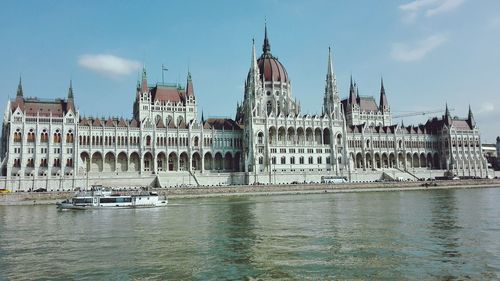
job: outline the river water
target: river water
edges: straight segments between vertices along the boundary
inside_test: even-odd
[[[57,211],[55,206],[0,206],[0,280],[337,280],[500,280],[500,188],[391,192],[232,197],[196,199],[171,199],[167,208],[147,209],[72,211]]]

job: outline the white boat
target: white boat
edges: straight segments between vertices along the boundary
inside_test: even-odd
[[[135,194],[126,195],[122,194],[114,193],[110,190],[105,189],[101,187],[91,187],[93,188],[89,191],[80,192],[70,199],[57,203],[57,208],[62,209],[76,209],[80,210],[89,209],[96,209],[107,208],[111,209],[118,208],[144,208],[165,207],[168,202],[167,198],[164,196],[159,197],[158,193],[143,190]]]

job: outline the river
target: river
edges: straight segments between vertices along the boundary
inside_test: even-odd
[[[171,199],[167,208],[76,211],[59,211],[53,206],[0,206],[0,280],[338,280],[500,280],[500,188],[421,191],[261,196],[227,197],[188,199]]]

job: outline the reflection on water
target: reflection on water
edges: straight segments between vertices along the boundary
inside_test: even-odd
[[[0,207],[0,280],[27,280],[38,279],[61,280],[100,280],[104,279],[121,280],[242,280],[246,279],[311,280],[491,280],[500,279],[500,206],[500,189],[490,189],[311,195],[243,197],[172,200],[168,208],[134,210],[56,211],[54,206],[28,206]]]

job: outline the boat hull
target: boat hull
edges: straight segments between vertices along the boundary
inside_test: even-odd
[[[57,203],[57,208],[61,210],[82,210],[103,209],[130,209],[151,208],[155,208],[166,207],[168,203],[168,201],[163,201],[155,204],[147,205],[117,205],[113,206],[97,205],[98,206],[90,205],[75,205],[71,203]]]

